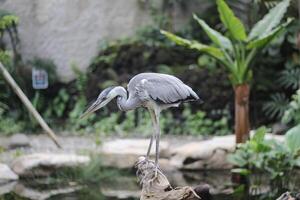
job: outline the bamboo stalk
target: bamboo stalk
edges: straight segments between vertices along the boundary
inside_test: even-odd
[[[13,78],[6,69],[0,61],[0,70],[6,80],[10,85],[14,91],[18,96],[29,111],[31,113],[41,126],[46,132],[56,145],[57,147],[62,148],[62,147],[59,143],[57,138],[55,134],[52,130],[47,124],[41,116],[37,111],[24,93],[18,85]]]

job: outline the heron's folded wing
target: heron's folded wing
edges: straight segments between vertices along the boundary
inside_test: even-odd
[[[165,76],[160,76],[150,77],[141,80],[136,86],[136,92],[138,96],[139,96],[141,100],[149,100],[150,98],[154,100],[159,102],[168,104],[181,102],[182,101],[189,101],[196,100],[199,98],[195,92],[188,86],[186,85],[180,80],[175,77],[171,76],[163,75]]]

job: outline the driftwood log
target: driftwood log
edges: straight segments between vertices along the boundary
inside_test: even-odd
[[[300,193],[298,193],[295,197],[295,198],[291,196],[290,192],[287,192],[283,194],[278,198],[275,200],[300,200]]]
[[[155,167],[154,162],[150,160],[146,160],[145,157],[140,157],[136,164],[137,172],[137,176],[142,187],[141,195],[140,200],[200,200],[198,199],[206,200],[210,200],[211,196],[209,192],[209,185],[201,185],[194,188],[189,186],[173,188],[166,177],[160,169],[158,169],[157,178],[153,179],[155,176]]]

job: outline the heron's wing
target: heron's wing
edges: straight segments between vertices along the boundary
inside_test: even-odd
[[[198,100],[199,98],[195,92],[188,86],[182,82],[182,81],[175,77],[170,75],[162,74],[149,73],[145,75],[138,80],[136,80],[135,89],[136,94],[138,95],[141,100],[149,100],[150,98],[156,101],[167,104],[178,103],[177,102]]]

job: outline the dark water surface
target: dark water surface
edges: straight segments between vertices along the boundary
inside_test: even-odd
[[[69,181],[68,178],[60,177],[60,181],[57,181],[52,178],[39,178],[24,180],[17,182],[12,182],[4,184],[0,184],[0,200],[63,200],[122,200],[120,199],[129,200],[139,199],[140,187],[138,184],[134,172],[126,175],[118,176],[109,181],[103,181],[100,183],[96,183],[92,184],[83,182],[79,183],[74,181]],[[211,187],[210,191],[213,195],[213,199],[217,200],[242,199],[277,199],[272,197],[268,197],[262,198],[260,194],[266,194],[270,189],[269,185],[261,187],[255,191],[257,196],[250,198],[240,195],[232,195],[233,192],[231,180],[231,175],[229,171],[209,171],[207,172],[179,172],[165,173],[173,186],[195,186],[203,184],[209,184]]]
[[[41,200],[45,199],[54,200],[64,199],[69,200],[94,200],[98,199],[111,200],[116,200],[125,199],[123,200],[139,199],[140,193],[140,187],[134,173],[130,173],[130,174],[119,176],[109,181],[104,181],[100,183],[90,184],[92,183],[85,183],[71,182],[67,180],[63,181],[57,181],[46,178],[39,178],[24,180],[17,182],[12,182],[4,184],[0,184],[0,200],[23,200],[27,199],[34,200]],[[214,195],[216,200],[227,199],[231,198],[226,198],[226,194],[232,192],[230,185],[230,172],[226,171],[215,171],[213,172],[178,172],[166,173],[166,175],[169,179],[172,185],[176,187],[179,186],[196,186],[202,184],[207,184],[211,185],[211,191]],[[59,178],[63,180],[63,177]]]

